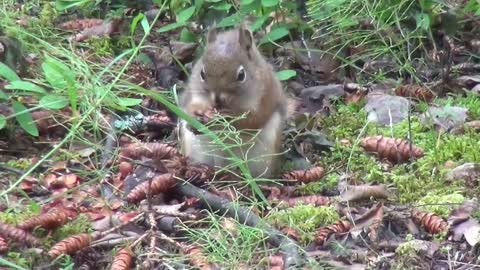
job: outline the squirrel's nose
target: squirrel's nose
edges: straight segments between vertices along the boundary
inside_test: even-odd
[[[223,100],[221,96],[218,94],[216,94],[214,98],[215,107],[217,108],[221,108],[223,104]]]

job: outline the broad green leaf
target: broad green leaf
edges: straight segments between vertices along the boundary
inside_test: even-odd
[[[263,44],[281,39],[289,34],[289,30],[287,28],[283,27],[279,27],[274,29],[265,35],[261,40],[259,44]]]
[[[191,6],[191,7],[185,9],[179,12],[177,16],[177,22],[185,23],[186,22],[192,17],[195,11],[195,6]]]
[[[190,31],[189,32],[188,28],[183,28],[180,34],[180,40],[181,42],[190,43],[196,42],[196,38],[194,34]]]
[[[41,107],[49,109],[61,109],[67,106],[69,102],[68,102],[67,98],[63,96],[53,95],[47,95],[40,99],[39,104]]]
[[[187,23],[183,22],[177,22],[163,26],[158,29],[157,28],[157,32],[161,33],[170,31],[177,28],[184,26]]]
[[[430,24],[431,24],[429,15],[425,13],[418,13],[416,16],[416,23],[417,27],[422,29],[425,30],[429,30],[430,28]]]
[[[295,70],[283,70],[276,73],[276,77],[281,81],[287,80],[297,75]]]
[[[142,101],[142,99],[133,98],[129,98],[123,97],[124,98],[119,98],[118,102],[120,106],[129,107],[139,105]]]
[[[141,21],[141,23],[144,33],[150,33],[151,29],[150,28],[150,24],[149,26],[148,20],[146,16],[144,16]]]
[[[247,5],[251,4],[254,0],[241,0],[240,3],[242,5]]]
[[[206,2],[215,3],[222,1],[223,0],[205,0]]]
[[[74,113],[77,111],[77,90],[75,78],[75,74],[71,71],[69,67],[62,62],[56,59],[46,55],[46,61],[42,64],[42,68],[47,79],[47,80],[51,85],[62,89],[63,88],[67,87],[67,91],[70,102],[70,105]]]
[[[19,80],[20,81],[14,81],[9,84],[5,86],[5,89],[21,90],[25,91],[32,92],[40,94],[45,94],[47,93],[45,89],[44,88],[33,83],[27,81],[23,81]]]
[[[4,128],[6,125],[6,120],[5,116],[4,116],[0,114],[0,130]]]
[[[4,92],[0,90],[0,100],[3,99],[3,100],[7,100],[9,98]]]
[[[2,77],[11,82],[14,81],[20,80],[20,79],[14,70],[13,70],[5,64],[1,62],[0,63],[0,77]]]
[[[34,122],[30,112],[28,110],[23,104],[17,101],[13,100],[12,103],[12,107],[14,111],[16,114],[16,119],[17,121],[24,130],[28,133],[33,136],[38,136],[39,134],[36,123]]]
[[[61,11],[69,9],[73,7],[82,6],[83,6],[89,3],[93,3],[96,1],[94,0],[56,0],[56,6],[57,10]]]
[[[134,33],[136,28],[138,24],[145,16],[143,13],[139,13],[132,21],[130,25],[130,33],[132,34]]]
[[[270,16],[270,14],[266,14],[260,17],[250,26],[250,30],[254,32],[261,28],[266,21]]]
[[[279,1],[280,0],[261,0],[262,6],[267,7],[272,7],[278,5]]]
[[[233,14],[233,15],[226,17],[220,21],[217,25],[217,27],[225,27],[232,26],[238,24],[241,20],[241,18],[239,14]]]
[[[219,3],[212,6],[212,8],[216,10],[222,11],[226,11],[231,10],[229,9],[233,6],[231,4],[227,3]]]

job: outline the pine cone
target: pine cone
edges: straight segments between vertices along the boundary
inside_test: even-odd
[[[151,195],[155,195],[164,192],[173,187],[176,183],[176,181],[172,174],[161,174],[163,175],[158,175],[154,177],[151,181],[151,186],[149,181],[145,181],[135,187],[127,196],[127,201],[131,203],[135,203],[140,201],[146,198],[149,191]]]
[[[75,19],[77,20],[73,20],[65,22],[60,26],[61,28],[66,30],[77,31],[84,30],[84,29],[103,24],[103,20],[101,19]]]
[[[80,234],[74,235],[63,240],[59,242],[52,247],[48,253],[52,258],[56,258],[62,254],[66,254],[71,255],[75,253],[80,250],[89,246],[92,240],[92,238],[90,234],[83,233],[85,234]]]
[[[325,169],[322,167],[314,167],[309,169],[303,170],[298,170],[286,173],[281,177],[284,179],[296,181],[302,183],[307,183],[319,180],[320,179],[325,175]]]
[[[6,241],[3,237],[0,237],[0,254],[6,252],[8,249],[8,245]]]
[[[0,236],[8,240],[13,240],[20,243],[24,244],[28,246],[36,246],[40,245],[40,241],[35,237],[29,233],[21,229],[20,229],[8,224],[0,223]]]
[[[381,136],[373,136],[364,138],[361,145],[366,151],[376,153],[380,159],[386,159],[393,163],[401,163],[407,161],[410,157],[410,145],[408,141],[402,139],[385,137]],[[422,157],[424,153],[422,149],[413,145],[411,153],[413,158],[418,158]]]
[[[414,223],[420,226],[423,226],[428,233],[435,234],[440,233],[444,231],[448,228],[448,224],[444,219],[439,216],[432,213],[419,211],[413,208],[412,212],[412,216]]]
[[[130,270],[132,266],[133,262],[133,255],[131,249],[127,247],[122,249],[115,255],[115,256],[113,260],[111,270]]]
[[[52,230],[62,226],[68,222],[73,218],[76,217],[77,213],[73,211],[65,209],[53,209],[52,211],[33,217],[27,220],[21,224],[16,227],[25,230],[30,230],[36,227],[40,227],[44,228],[48,230]]]
[[[179,155],[179,151],[174,147],[170,145],[161,143],[133,143],[123,148],[122,151],[121,156],[133,159],[138,159],[142,157],[150,158],[156,160],[171,158],[175,156]]]
[[[395,91],[396,95],[406,97],[412,97],[421,100],[429,102],[433,99],[434,95],[430,90],[421,86],[412,84],[407,84],[405,85],[399,86]]]
[[[334,224],[324,227],[320,228],[316,233],[314,240],[318,245],[323,245],[330,235],[334,233],[336,234],[349,232],[348,231],[354,226],[348,221],[344,220],[340,220]]]

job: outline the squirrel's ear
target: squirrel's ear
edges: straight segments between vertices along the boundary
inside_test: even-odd
[[[249,51],[252,46],[253,40],[253,36],[250,30],[248,30],[245,24],[246,23],[241,23],[238,29],[239,33],[239,42],[242,48],[243,48],[248,51]]]
[[[215,24],[211,26],[208,31],[207,36],[207,43],[211,43],[215,41],[218,31],[218,29]]]

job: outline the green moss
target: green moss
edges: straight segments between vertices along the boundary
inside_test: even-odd
[[[53,20],[56,16],[56,13],[52,3],[47,1],[44,1],[44,3],[39,15],[40,21],[41,26],[47,27],[52,25],[53,24]]]
[[[284,228],[286,227],[295,229],[300,234],[300,242],[307,242],[313,239],[313,232],[320,227],[333,223],[340,219],[339,215],[333,207],[318,207],[310,205],[298,205],[294,207],[276,212],[272,211],[268,219],[271,223],[278,227]]]
[[[114,51],[113,48],[111,40],[109,37],[91,37],[87,42],[92,50],[96,55],[101,56],[107,56],[112,55]]]
[[[15,159],[17,160],[12,159],[7,162],[7,165],[10,167],[17,168],[23,170],[25,170],[32,165],[32,161],[29,159],[22,158],[20,159]]]
[[[0,212],[0,222],[9,224],[16,225],[29,218],[37,214],[38,214],[38,212],[33,210],[30,208],[22,207],[24,208],[16,207],[9,207],[8,209],[2,212]]]
[[[72,235],[89,232],[91,229],[91,222],[88,217],[88,216],[84,214],[80,214],[76,219],[66,224],[57,230],[56,229],[54,233],[52,236],[51,240],[56,242],[65,238]]]
[[[329,174],[319,181],[305,184],[306,185],[300,185],[297,189],[298,192],[303,195],[310,195],[322,193],[323,191],[336,188],[338,184],[339,176],[339,175],[335,173],[331,173]]]
[[[264,233],[261,229],[242,224],[233,219],[225,219],[221,217],[210,215],[208,219],[204,220],[206,227],[194,229],[185,227],[190,239],[198,245],[202,247],[204,254],[208,256],[208,260],[213,263],[217,263],[223,269],[236,269],[241,264],[248,262],[255,269],[254,265],[258,262],[256,258],[252,258],[252,254],[257,254],[261,257],[267,256],[265,244],[266,237]]]
[[[465,199],[464,196],[456,192],[439,193],[438,191],[433,191],[426,193],[428,194],[418,201],[419,209],[426,211],[431,212],[444,217],[447,217],[453,209],[458,207],[459,204],[463,203]]]

